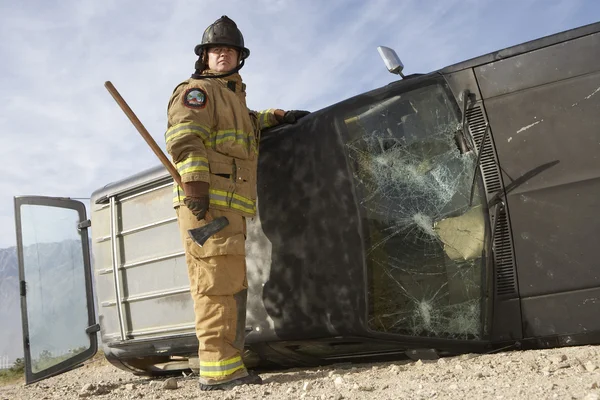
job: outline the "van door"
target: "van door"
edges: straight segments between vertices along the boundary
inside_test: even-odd
[[[26,383],[29,384],[66,371],[92,357],[97,351],[97,332],[99,328],[95,318],[88,233],[89,224],[84,204],[73,199],[32,196],[14,197],[17,240]]]

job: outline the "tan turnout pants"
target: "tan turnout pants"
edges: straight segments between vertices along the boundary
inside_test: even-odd
[[[196,333],[199,343],[200,383],[213,384],[226,382],[249,375],[241,358],[244,348],[247,283],[245,257],[245,218],[232,212],[210,209],[206,220],[198,221],[185,205],[176,209],[181,235],[185,250],[191,293],[194,305]],[[221,215],[227,216],[229,225],[208,239],[204,246],[200,247],[190,239],[187,231],[204,225],[209,221]]]

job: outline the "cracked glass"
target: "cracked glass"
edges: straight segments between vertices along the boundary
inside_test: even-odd
[[[363,106],[345,115],[343,122],[349,135],[346,147],[353,173],[364,231],[368,286],[369,328],[377,331],[414,336],[456,339],[480,339],[483,334],[483,315],[485,294],[484,245],[486,225],[478,183],[474,188],[473,202],[469,205],[477,157],[473,151],[461,152],[461,130],[460,111],[445,84],[439,83],[423,87]]]

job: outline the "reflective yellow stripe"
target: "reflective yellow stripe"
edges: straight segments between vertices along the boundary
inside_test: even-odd
[[[235,130],[230,129],[226,130],[220,130],[215,132],[211,139],[213,145],[219,144],[228,141],[233,141],[236,143],[246,146],[254,142],[252,135],[240,130]]]
[[[256,213],[256,207],[255,202],[251,199],[242,196],[238,194],[220,190],[210,189],[209,192],[210,204],[220,205],[252,214]]]
[[[204,140],[208,139],[210,135],[210,129],[205,126],[189,122],[174,125],[168,129],[165,133],[165,139],[166,143],[168,143],[176,138],[189,133],[197,135]]]
[[[184,199],[185,195],[182,189],[179,185],[175,184],[174,183],[173,190],[173,206],[175,207],[179,205]]]
[[[256,141],[254,137],[253,133],[248,133],[241,130],[229,129],[221,130],[212,133],[210,140],[205,141],[205,143],[210,142],[211,148],[216,148],[216,145],[226,142],[231,141],[245,147],[253,152],[256,152]]]
[[[202,156],[190,156],[183,161],[176,164],[177,169],[181,176],[187,173],[209,171],[209,166],[207,158]]]
[[[227,366],[234,363],[241,362],[241,356],[236,356],[234,357],[226,360],[220,361],[200,361],[200,367],[220,367]]]
[[[240,356],[237,356],[230,359],[222,361],[214,362],[200,361],[200,376],[211,377],[217,377],[226,376],[231,374],[238,370],[245,368]]]
[[[238,370],[245,368],[243,365],[240,365],[235,367],[228,370],[222,371],[204,371],[201,366],[200,372],[200,376],[211,377],[217,377],[230,375]]]
[[[256,203],[251,199],[235,193],[219,190],[209,189],[209,197],[210,201],[209,205],[217,205],[223,207],[229,208],[251,214],[256,214]],[[185,195],[181,187],[175,184],[173,188],[173,206],[176,207],[184,200]]]
[[[274,124],[269,123],[269,116],[274,113],[274,109],[270,109],[258,112],[258,116],[259,126],[262,128],[268,128],[272,126]]]

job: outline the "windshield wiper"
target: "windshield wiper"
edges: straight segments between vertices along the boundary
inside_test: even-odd
[[[489,128],[489,124],[486,124],[486,128],[483,136],[479,150],[477,153],[477,158],[476,160],[474,174],[470,192],[469,203],[469,207],[473,206],[472,205],[476,181],[478,174],[479,168],[481,161],[482,155],[487,138],[488,134],[490,130]]]
[[[468,130],[468,127],[466,127],[466,113],[468,100],[471,93],[467,88],[461,93],[462,99],[462,118],[461,127],[464,138],[468,138],[467,143],[471,151],[475,151],[476,150],[474,139]]]
[[[507,185],[502,189],[498,190],[494,195],[488,202],[488,207],[491,207],[501,202],[504,195],[509,193],[516,188],[542,172],[554,166],[560,162],[559,160],[555,160],[541,165],[527,172]]]

